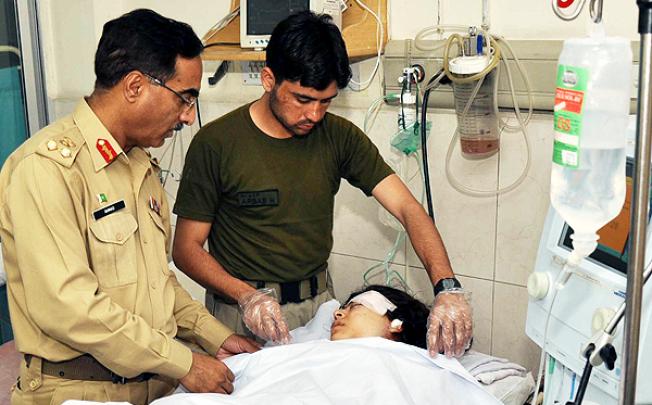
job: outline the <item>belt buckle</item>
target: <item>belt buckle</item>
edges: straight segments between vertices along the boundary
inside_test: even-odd
[[[280,300],[280,304],[283,305],[289,303],[298,303],[302,302],[300,291],[300,280],[295,282],[285,282],[279,283],[280,287],[280,293],[281,297]]]
[[[123,385],[127,383],[127,378],[123,377],[112,372],[111,373],[111,380],[113,384],[121,384]]]

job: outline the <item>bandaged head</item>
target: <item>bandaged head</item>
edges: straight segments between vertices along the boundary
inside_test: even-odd
[[[370,290],[353,297],[348,303],[357,303],[362,305],[381,316],[386,315],[388,311],[393,311],[398,307],[378,291]],[[392,322],[391,326],[395,328],[399,328],[403,322],[395,318]]]

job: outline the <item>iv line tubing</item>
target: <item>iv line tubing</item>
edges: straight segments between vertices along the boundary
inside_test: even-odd
[[[545,350],[546,346],[546,340],[549,326],[549,322],[552,315],[553,308],[558,294],[565,284],[565,281],[562,285],[562,280],[567,279],[566,277],[571,275],[572,271],[567,262],[556,278],[553,284],[554,290],[551,302],[550,307],[547,313],[542,340],[542,348],[540,361],[534,393],[534,399],[535,403],[541,385],[542,377],[542,373],[544,372],[545,360],[547,355]]]

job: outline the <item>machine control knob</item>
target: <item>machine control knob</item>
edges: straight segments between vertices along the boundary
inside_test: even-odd
[[[615,362],[617,358],[617,354],[615,349],[613,345],[607,343],[600,351],[600,355],[605,364],[606,368],[609,370],[614,370]]]
[[[604,329],[609,323],[615,314],[614,310],[610,308],[598,308],[594,313],[592,319],[592,323],[591,323],[593,335],[600,331]]]
[[[550,279],[548,273],[540,272],[535,272],[530,275],[528,279],[527,286],[528,294],[534,299],[539,300],[544,298],[547,294],[549,290],[550,286]]]

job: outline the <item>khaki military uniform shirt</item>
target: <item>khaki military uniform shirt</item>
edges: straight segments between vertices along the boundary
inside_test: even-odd
[[[216,320],[182,288],[168,266],[167,256],[170,234],[169,207],[158,177],[158,169],[144,149],[135,147],[125,154],[85,101],[81,101],[73,113],[42,130],[23,144],[7,161],[0,175],[0,232],[7,275],[10,314],[18,350],[53,361],[63,361],[88,353],[114,372],[125,377],[132,377],[146,371],[179,379],[186,375],[192,364],[192,352],[175,338],[180,337],[198,344],[213,356],[232,332]]]

